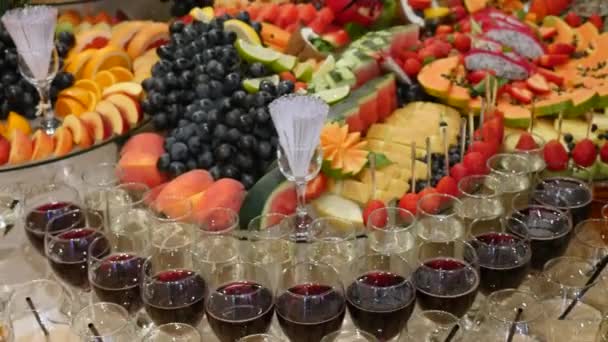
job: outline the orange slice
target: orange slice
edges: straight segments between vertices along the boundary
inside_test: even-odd
[[[123,67],[129,70],[131,69],[131,60],[125,51],[115,46],[108,46],[96,51],[98,52],[87,62],[82,71],[82,78],[93,78],[98,72],[116,67]]]
[[[98,73],[94,76],[93,80],[97,83],[101,90],[115,83],[117,83],[116,77],[110,72],[106,70]]]
[[[83,104],[76,100],[70,97],[64,96],[63,97],[59,97],[55,105],[55,112],[59,117],[64,117],[70,114],[74,114],[74,115],[78,116],[88,110]]]
[[[15,130],[19,130],[24,134],[29,136],[32,132],[32,130],[29,122],[26,118],[19,114],[15,112],[9,112],[7,120],[6,128],[10,137]]]
[[[90,91],[94,94],[97,100],[101,99],[102,92],[98,84],[92,80],[88,79],[83,79],[76,81],[73,87],[75,87]]]
[[[60,97],[66,96],[78,101],[85,107],[90,107],[92,102],[96,104],[96,97],[94,93],[88,90],[78,87],[72,86],[74,87],[67,88],[62,91],[57,95]]]
[[[76,79],[83,78],[81,74],[84,67],[91,58],[96,54],[97,50],[89,49],[84,51],[72,54],[66,58],[65,63],[65,68],[64,66],[65,71],[72,73]]]
[[[4,136],[6,139],[8,136],[8,130],[5,124],[1,122],[0,123],[0,136]]]
[[[117,80],[117,82],[131,82],[134,77],[133,73],[129,70],[123,67],[114,67],[107,70],[109,71],[114,75]]]
[[[112,37],[109,44],[120,47],[126,49],[128,44],[131,40],[139,31],[146,23],[142,21],[124,21],[112,27]]]

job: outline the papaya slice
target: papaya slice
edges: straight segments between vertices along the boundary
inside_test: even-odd
[[[451,57],[440,59],[432,62],[424,66],[418,74],[418,81],[428,94],[441,98],[446,98],[449,92],[452,82],[449,78],[460,63],[460,57],[458,56]]]
[[[576,51],[578,52],[582,52],[588,49],[593,41],[599,36],[599,32],[596,26],[589,21],[586,22],[586,23],[575,29],[578,34],[577,48]]]

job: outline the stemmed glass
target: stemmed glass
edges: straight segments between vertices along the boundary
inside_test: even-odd
[[[44,256],[44,244],[45,234],[49,222],[55,217],[72,210],[83,208],[78,191],[74,188],[64,183],[49,183],[51,184],[41,185],[36,187],[24,196],[24,214],[25,222],[24,224],[26,235],[35,250]],[[63,221],[54,221],[59,225],[51,228],[51,230],[60,230],[68,228],[73,224],[78,223],[84,217],[73,217],[73,220]]]
[[[533,193],[533,199],[538,203],[547,206],[551,206],[570,213],[572,217],[572,225],[575,226],[582,221],[590,217],[591,209],[591,204],[593,200],[593,192],[589,185],[582,181],[574,178],[562,177],[545,178],[537,184]]]
[[[505,136],[504,144],[506,153],[511,153],[518,154],[528,159],[529,164],[533,175],[533,179],[536,179],[544,170],[546,166],[544,159],[543,152],[545,141],[540,135],[534,133],[530,133],[537,147],[533,149],[527,150],[518,149],[517,144],[521,136],[521,133],[513,133]]]
[[[321,340],[321,342],[378,342],[379,340],[373,335],[361,330],[355,329],[341,329],[341,330],[331,333],[325,336]]]
[[[491,171],[491,175],[495,176],[499,181],[503,199],[503,206],[506,213],[510,212],[513,199],[518,194],[528,192],[531,186],[531,174],[532,170],[527,158],[517,154],[497,154],[489,158],[487,162],[487,166]]]
[[[344,295],[344,289],[338,273],[329,265],[305,262],[293,265],[285,269],[282,273],[276,293],[276,310],[278,321],[284,334],[293,342],[320,341],[323,336],[340,329],[345,315],[346,306]]]
[[[608,254],[608,219],[589,219],[579,223],[575,228],[574,231],[575,238],[571,246],[572,253],[567,253],[570,254],[590,259],[597,262],[598,261]]]
[[[317,147],[311,159],[307,175],[302,178],[296,177],[290,168],[287,156],[282,147],[277,148],[277,159],[279,168],[281,172],[288,180],[296,185],[297,200],[296,217],[296,232],[292,239],[299,241],[308,241],[309,238],[308,229],[312,220],[308,214],[305,197],[306,187],[307,183],[315,178],[321,169],[323,158],[323,152],[321,147]]]
[[[413,249],[415,236],[416,222],[416,218],[410,211],[397,207],[386,207],[376,209],[369,214],[367,227],[368,229],[368,237],[370,241],[370,248],[376,252],[386,254],[398,254],[404,256]]]
[[[189,325],[181,323],[170,323],[154,327],[144,336],[142,342],[198,342],[202,341],[200,334],[195,328]]]
[[[525,279],[528,273],[532,254],[527,226],[520,220],[510,217],[493,224],[487,224],[483,219],[474,221],[471,225],[470,230],[471,239],[470,243],[475,249],[479,259],[480,275],[480,290],[485,296],[495,291],[508,288],[517,288]]]
[[[458,187],[462,204],[459,208],[458,214],[463,220],[466,229],[469,229],[472,222],[477,219],[483,219],[487,221],[491,218],[498,222],[500,218],[504,215],[505,209],[502,202],[502,194],[499,181],[495,176],[489,175],[471,175],[462,178],[458,183]]]
[[[464,238],[466,233],[465,224],[459,214],[462,210],[464,204],[457,198],[448,194],[431,193],[420,198],[417,204],[417,239],[419,243],[426,242],[435,242],[442,243]]]
[[[398,336],[407,323],[414,309],[416,301],[416,293],[415,288],[410,278],[412,270],[406,260],[397,255],[369,254],[356,259],[352,266],[351,272],[354,278],[346,290],[347,306],[353,322],[356,327],[373,335],[383,341],[388,341]]]
[[[23,198],[24,200],[23,189],[18,185],[2,185],[0,188],[0,235],[5,236],[14,228],[22,214],[23,208]]]
[[[341,275],[357,256],[356,243],[356,231],[352,222],[336,217],[321,217],[314,220],[311,225],[310,233],[312,244],[312,249],[310,255],[311,261],[322,262],[334,267]]]
[[[473,247],[467,242],[460,240],[455,240],[450,242],[441,243],[435,242],[426,242],[418,245],[418,259],[419,265],[412,277],[414,283],[416,287],[416,298],[421,308],[425,310],[437,310],[446,311],[458,317],[464,316],[474,303],[479,285],[479,260]]]
[[[155,256],[155,259],[160,261],[164,264],[186,265],[191,263],[192,259],[191,253],[194,242],[193,232],[195,228],[189,221],[191,214],[191,203],[189,199],[181,197],[172,197],[167,199],[168,205],[161,211],[156,205],[151,205],[149,208],[150,221],[148,230],[150,235],[150,255]]]
[[[76,314],[72,320],[71,329],[80,337],[81,341],[90,342],[106,341],[123,342],[132,342],[137,336],[135,328],[129,318],[128,312],[121,306],[113,303],[100,302],[89,305]]]
[[[464,335],[462,323],[459,318],[445,311],[433,310],[423,310],[415,313],[409,321],[407,327],[407,332],[404,333],[405,339],[400,340],[404,342],[437,341],[460,341]],[[454,336],[449,340],[448,336]]]
[[[270,334],[253,334],[255,335],[250,335],[237,340],[237,342],[286,342],[285,340]]]
[[[34,280],[19,286],[15,290],[8,304],[7,311],[15,341],[54,341],[77,342],[81,340],[70,329],[71,318],[73,314],[72,299],[64,287],[55,281],[47,280]]]
[[[216,272],[210,281],[212,289],[207,300],[206,311],[209,325],[221,342],[232,342],[247,335],[268,332],[274,313],[274,300],[268,273],[262,268],[250,263],[237,262],[223,267]]]

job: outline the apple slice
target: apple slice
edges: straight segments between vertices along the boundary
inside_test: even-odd
[[[110,86],[104,89],[102,94],[102,98],[105,99],[110,95],[119,93],[127,95],[135,100],[139,101],[143,93],[143,88],[140,83],[130,82],[120,82],[122,83],[117,83]]]
[[[129,130],[129,124],[121,114],[120,110],[112,103],[106,100],[102,100],[97,104],[96,111],[109,122],[111,126],[114,133],[119,135],[123,134]]]
[[[54,137],[55,146],[54,153],[55,156],[62,156],[68,153],[72,150],[73,146],[73,137],[71,132],[66,126],[60,126],[56,131],[53,137]]]
[[[53,154],[55,146],[54,145],[55,143],[52,136],[50,136],[43,131],[39,129],[34,134],[32,138],[33,142],[33,149],[32,160],[38,160],[43,159],[49,157]]]
[[[135,100],[129,96],[121,93],[117,94],[113,94],[107,97],[105,100],[110,102],[116,106],[120,111],[123,117],[129,123],[130,127],[134,127],[142,118],[142,111],[138,101]]]
[[[0,136],[0,165],[6,164],[7,163],[9,159],[10,149],[10,142],[5,138],[1,135]]]
[[[9,164],[16,164],[25,162],[30,160],[33,152],[32,142],[29,137],[19,130],[14,130],[11,139],[11,149],[9,155]]]
[[[70,114],[64,118],[63,125],[71,131],[75,143],[82,148],[87,148],[93,144],[93,138],[87,127],[84,122],[74,115]]]
[[[79,117],[85,124],[94,138],[96,142],[102,141],[110,137],[112,133],[112,127],[109,121],[102,116],[96,112],[85,112]]]

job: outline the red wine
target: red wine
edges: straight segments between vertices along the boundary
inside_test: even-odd
[[[350,285],[347,290],[347,305],[353,322],[357,328],[375,335],[380,340],[389,340],[398,335],[407,323],[415,306],[415,289],[409,281],[401,276],[392,273],[376,271],[363,275]]]
[[[572,217],[572,225],[573,227],[590,216],[591,212],[591,205],[593,198],[590,188],[583,182],[578,179],[559,177],[545,179],[537,185],[534,195],[534,200],[541,204],[567,210],[569,211]]]
[[[106,239],[96,230],[88,228],[81,228],[77,229],[73,229],[60,233],[51,240],[47,241],[47,257],[51,267],[58,277],[70,285],[85,290],[89,289],[88,272],[88,253],[89,245],[98,238]],[[109,241],[96,244],[98,250],[92,252],[97,256],[101,256],[109,251]]]
[[[517,288],[524,280],[528,273],[531,255],[530,245],[524,243],[520,238],[510,234],[493,232],[477,236],[476,239],[470,242],[475,249],[479,258],[480,272],[480,283],[479,287],[480,291],[486,295],[498,290],[509,288]]]
[[[151,281],[142,288],[144,304],[146,311],[154,323],[158,325],[175,322],[188,324],[194,326],[198,326],[204,315],[204,299],[206,295],[207,287],[203,278],[195,272],[189,270],[179,269],[174,269],[156,274]]]
[[[211,294],[207,306],[207,315],[209,324],[218,338],[223,342],[232,342],[249,335],[255,334],[266,333],[271,323],[274,311],[272,292],[268,289],[259,284],[250,282],[235,282],[223,286],[217,289],[215,293]]]
[[[26,234],[32,245],[38,252],[44,255],[44,238],[48,223],[55,217],[71,211],[80,209],[77,205],[66,202],[53,202],[37,207],[27,214],[25,222],[26,228]],[[53,227],[48,227],[53,231],[59,231],[74,227],[77,223],[82,222],[84,226],[85,221],[81,211],[77,211],[72,215],[66,215],[59,219],[54,221]]]
[[[277,298],[277,317],[280,325],[285,335],[293,342],[319,342],[323,336],[340,329],[345,315],[345,300],[342,294],[338,293],[333,287],[319,284],[302,284],[291,288]]]
[[[445,258],[429,260],[415,270],[413,277],[414,283],[416,287],[416,298],[422,309],[427,310],[441,310],[449,312],[458,317],[464,316],[474,302],[479,284],[479,277],[475,269],[463,261]]]
[[[531,261],[531,266],[535,269],[541,270],[547,261],[556,257],[562,256],[565,252],[568,246],[571,234],[572,227],[568,218],[563,212],[556,208],[545,207],[541,206],[532,206],[515,212],[513,216],[523,221],[528,228],[528,232],[531,242],[531,248],[532,252]],[[519,232],[511,232],[516,236]]]
[[[144,259],[130,254],[116,254],[107,257],[101,261],[91,273],[91,284],[97,296],[101,301],[114,303],[122,306],[130,313],[136,313],[143,305],[139,283]]]

